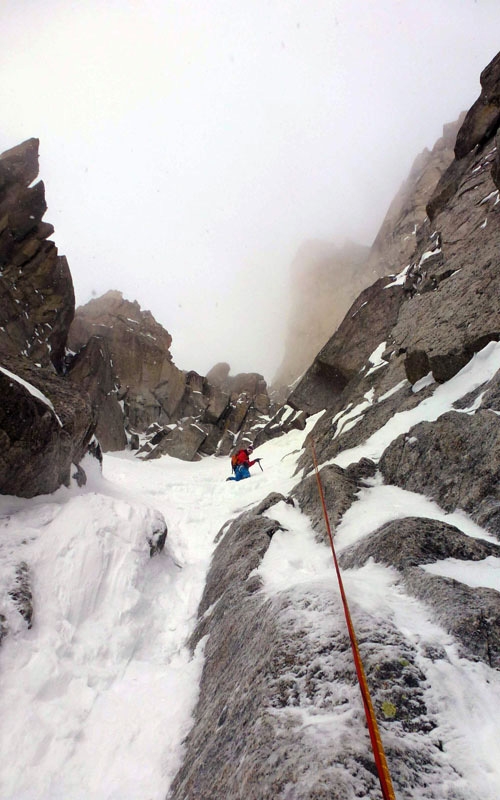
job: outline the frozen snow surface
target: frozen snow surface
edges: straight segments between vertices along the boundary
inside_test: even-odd
[[[292,476],[304,439],[319,415],[315,415],[304,432],[295,431],[259,447],[264,473],[254,466],[251,481],[227,482],[229,459],[208,458],[193,464],[166,457],[143,463],[126,453],[105,456],[103,476],[90,458],[85,465],[89,479],[85,487],[62,488],[52,495],[29,500],[0,496],[0,610],[10,631],[0,645],[0,716],[1,722],[0,799],[12,800],[164,800],[183,755],[183,740],[191,725],[203,662],[203,639],[193,657],[185,644],[193,631],[216,536],[223,524],[275,490],[287,495],[300,478]],[[497,800],[500,796],[500,673],[462,657],[452,637],[432,621],[430,612],[420,601],[406,595],[395,571],[369,561],[363,568],[344,572],[347,597],[360,608],[386,616],[413,644],[428,680],[425,700],[438,725],[432,740],[444,742],[448,766],[457,776],[456,788],[472,800]],[[329,549],[315,540],[308,518],[282,502],[268,511],[285,529],[275,534],[259,569],[267,593],[303,591],[308,584],[328,585],[338,595]],[[426,498],[382,483],[378,477],[362,490],[336,530],[336,543],[339,553],[389,520],[412,515],[448,521],[470,536],[492,539],[463,513],[447,514]],[[344,465],[365,455],[377,458],[390,441],[421,419],[436,419],[456,399],[482,383],[500,366],[500,345],[491,343],[456,376],[413,409],[395,417],[360,448],[340,455],[335,461]],[[477,563],[445,561],[426,566],[426,570],[470,584],[500,590],[499,560],[491,557]],[[34,608],[33,625],[29,629],[9,595],[21,562],[28,564]],[[165,550],[151,559],[148,540],[167,524],[168,534]],[[359,424],[364,409],[360,407],[339,414],[345,425]],[[446,652],[446,657],[432,662],[426,654],[432,641]],[[420,800],[410,787],[397,793],[398,800]]]

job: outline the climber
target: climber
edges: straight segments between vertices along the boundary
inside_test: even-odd
[[[260,467],[260,457],[250,461],[250,457],[254,449],[250,444],[246,449],[241,449],[231,456],[231,462],[234,475],[226,479],[228,481],[232,480],[237,481],[251,477],[249,470],[250,467],[259,462]]]

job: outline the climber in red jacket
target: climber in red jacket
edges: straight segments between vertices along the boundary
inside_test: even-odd
[[[226,480],[233,480],[237,481],[251,477],[249,470],[249,468],[256,463],[261,462],[259,458],[252,460],[250,458],[254,448],[250,445],[245,449],[241,449],[231,457],[231,462],[234,474],[234,475]]]

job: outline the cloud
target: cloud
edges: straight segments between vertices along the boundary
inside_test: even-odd
[[[215,361],[228,360],[235,370],[258,370],[271,377],[281,356],[286,319],[290,262],[303,240],[314,238],[371,242],[391,200],[419,151],[434,144],[444,123],[455,119],[479,94],[479,73],[496,52],[500,7],[493,1],[453,3],[445,0],[389,0],[381,5],[358,0],[247,0],[107,2],[88,0],[84,5],[50,0],[42,4],[11,0],[0,11],[4,41],[0,85],[3,123],[2,150],[34,135],[41,138],[41,170],[57,245],[69,258],[79,302],[114,287],[151,310],[173,335],[173,352],[179,367],[207,371]]]

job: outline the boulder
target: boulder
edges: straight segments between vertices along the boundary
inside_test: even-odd
[[[285,404],[281,406],[271,418],[271,419],[258,429],[253,442],[256,448],[267,441],[287,433],[295,429],[304,430],[308,415],[305,411],[298,411]]]
[[[244,433],[247,428],[246,420],[249,410],[252,405],[252,397],[245,393],[239,394],[232,394],[227,414],[225,415],[221,434],[221,441],[217,453],[219,455],[228,455],[235,443],[238,433]]]
[[[415,426],[407,433],[396,438],[383,453],[379,466],[386,482],[424,494],[432,498],[446,511],[454,511],[457,507],[467,511],[477,523],[487,528],[500,539],[500,432],[497,415],[493,411],[480,409],[471,415],[454,411],[444,414],[434,422],[422,422]]]
[[[221,431],[215,424],[203,424],[203,428],[207,433],[206,437],[199,447],[199,453],[203,455],[214,455],[217,451],[221,437]]]
[[[219,386],[209,384],[207,388],[206,395],[208,402],[203,414],[202,422],[217,425],[228,408],[229,400],[230,396],[228,392],[223,391]]]
[[[207,391],[206,380],[193,370],[185,374],[186,382],[183,399],[178,410],[179,415],[185,416],[203,416],[209,402],[208,398],[204,392]]]
[[[2,398],[0,409],[0,493],[30,497],[53,492],[62,484],[69,485],[73,467],[80,462],[94,433],[95,422],[89,397],[70,382],[59,378],[51,369],[37,367],[26,359],[5,357],[0,371],[0,387]]]
[[[214,386],[220,387],[224,385],[228,378],[230,371],[230,365],[225,362],[221,362],[213,366],[209,371],[206,376],[207,381]]]
[[[251,398],[255,407],[257,407],[256,402],[260,398],[260,402],[264,404],[264,410],[261,411],[266,414],[269,409],[269,398],[267,392],[267,385],[263,376],[257,373],[240,373],[229,378],[227,382],[233,399],[244,394]]]
[[[145,456],[144,460],[156,459],[165,454],[187,461],[199,460],[197,454],[200,447],[207,437],[208,433],[204,426],[199,425],[196,421],[185,420],[166,435],[161,440],[153,450]]]
[[[370,559],[402,571],[406,569],[450,558],[466,561],[479,561],[491,556],[500,557],[500,546],[481,539],[473,538],[461,532],[454,526],[434,519],[407,517],[386,523],[360,542],[352,545],[340,555],[339,560],[343,569],[360,568]]]

